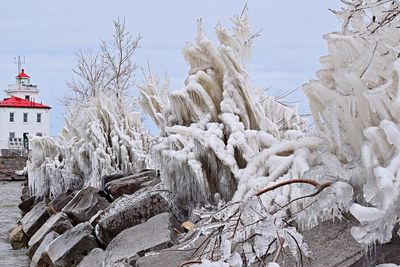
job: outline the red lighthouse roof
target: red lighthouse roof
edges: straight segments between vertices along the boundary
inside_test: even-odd
[[[21,73],[20,73],[15,77],[18,79],[27,79],[31,77],[25,73],[23,68],[21,71]]]
[[[4,100],[0,101],[0,108],[6,107],[21,108],[32,108],[47,109],[51,109],[51,107],[38,103],[20,98],[15,96],[13,96],[9,98],[5,98]]]

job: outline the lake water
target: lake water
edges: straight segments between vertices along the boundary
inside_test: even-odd
[[[26,250],[13,250],[7,240],[10,230],[15,227],[16,223],[21,217],[18,207],[17,207],[20,202],[20,199],[22,187],[20,182],[0,182],[0,266],[19,267],[24,267],[29,266],[29,262],[28,258],[26,254]]]

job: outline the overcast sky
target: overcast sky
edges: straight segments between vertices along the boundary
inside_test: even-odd
[[[71,79],[76,60],[76,53],[79,49],[88,50],[96,50],[100,39],[110,39],[113,30],[112,21],[119,17],[125,17],[128,30],[135,34],[140,33],[143,37],[135,58],[139,65],[145,66],[147,57],[151,65],[152,71],[162,75],[167,71],[171,80],[171,89],[181,89],[188,69],[180,51],[185,43],[193,41],[196,34],[196,18],[202,18],[206,32],[210,39],[215,40],[214,27],[219,22],[227,28],[232,28],[231,17],[241,12],[245,1],[222,0],[203,0],[199,1],[183,0],[158,1],[154,0],[139,1],[133,0],[71,0],[67,1],[41,0],[2,1],[0,11],[0,85],[4,90],[8,84],[12,84],[18,68],[14,63],[14,57],[19,55],[27,57],[24,67],[31,78],[31,82],[39,85],[41,101],[52,107],[51,135],[56,135],[63,126],[63,109],[56,100],[68,92],[67,81]],[[313,78],[320,66],[318,58],[328,52],[323,38],[323,34],[340,29],[336,18],[327,8],[339,9],[339,0],[291,0],[285,1],[273,0],[248,0],[248,5],[253,31],[262,29],[262,35],[254,41],[252,59],[248,67],[253,85],[262,88],[269,88],[268,93],[274,95],[287,90],[299,89],[289,100],[302,100],[300,110],[306,113],[308,109],[300,88],[302,84]],[[144,80],[139,70],[136,76],[137,83]]]

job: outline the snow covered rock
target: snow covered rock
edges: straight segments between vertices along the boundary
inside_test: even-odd
[[[350,229],[355,222],[353,220],[349,221],[346,219],[339,220],[335,219],[333,220],[326,221],[311,229],[302,233],[305,241],[312,252],[312,256],[308,259],[303,259],[311,266],[353,266],[353,264],[365,255],[365,250],[351,235]],[[283,263],[282,266],[286,266]]]

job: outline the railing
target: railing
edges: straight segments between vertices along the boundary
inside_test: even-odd
[[[21,138],[9,138],[8,147],[8,149],[22,149],[23,147],[23,139]]]

